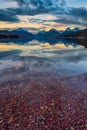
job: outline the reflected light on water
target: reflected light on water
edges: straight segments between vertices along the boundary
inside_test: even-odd
[[[7,43],[0,43],[0,52],[1,56],[0,63],[0,71],[9,68],[13,68],[17,69],[18,68],[22,68],[20,71],[24,68],[25,70],[27,67],[27,71],[30,70],[38,71],[38,72],[43,70],[44,71],[52,71],[56,72],[60,74],[62,73],[67,74],[65,73],[72,74],[79,74],[85,72],[86,72],[87,68],[86,65],[87,67],[87,53],[86,49],[82,46],[77,44],[70,43],[67,44],[62,42],[54,44],[51,44],[47,42],[42,43],[34,40],[35,41],[27,42],[26,43],[21,45],[20,43],[11,43],[13,42]],[[83,62],[85,66],[82,70]]]
[[[0,44],[0,52],[7,51],[16,50],[20,50],[21,52],[20,56],[24,56],[33,55],[38,56],[36,55],[40,56],[39,55],[41,56],[42,52],[44,57],[44,54],[46,56],[47,55],[48,57],[51,56],[51,52],[53,51],[60,50],[65,50],[80,49],[85,47],[78,45],[80,46],[73,47],[73,45],[68,45],[67,47],[64,43],[60,43],[52,45],[51,45],[48,43],[40,43],[36,41],[33,41],[29,43],[24,45],[20,45],[12,43],[8,44],[10,43],[6,44]],[[50,54],[48,54],[46,53],[50,52]]]

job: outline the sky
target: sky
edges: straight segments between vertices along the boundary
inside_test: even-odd
[[[59,30],[63,30],[67,28],[68,27],[72,28],[76,27],[85,28],[87,27],[87,0],[0,0],[0,29],[10,29],[19,28],[23,28],[32,32],[36,32],[44,30],[47,31],[53,28]]]

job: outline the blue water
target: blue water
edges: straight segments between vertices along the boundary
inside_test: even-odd
[[[87,72],[87,51],[85,47],[83,45],[74,43],[75,42],[70,42],[70,43],[65,41],[65,42],[61,40],[55,43],[43,42],[42,42],[34,40],[29,42],[28,41],[24,41],[8,42],[9,41],[0,42],[0,74],[9,69],[16,69],[24,67],[28,70],[40,72],[40,71],[47,72],[52,72],[61,76],[62,75],[79,75],[83,74]]]

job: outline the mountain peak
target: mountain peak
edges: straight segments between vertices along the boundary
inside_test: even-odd
[[[72,29],[74,30],[72,31],[76,32],[80,30],[78,27],[76,27]]]
[[[67,27],[65,31],[71,31],[71,28],[69,26],[68,29]]]
[[[53,32],[55,32],[53,31],[57,32],[59,31],[53,28],[48,31]]]
[[[14,31],[26,31],[21,28],[18,28]]]

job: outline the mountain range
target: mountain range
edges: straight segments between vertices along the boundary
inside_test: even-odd
[[[78,44],[83,45],[86,49],[87,47],[87,29],[80,30],[79,28],[75,28],[73,29],[67,28],[67,29],[63,31],[59,31],[55,29],[52,29],[46,32],[47,31],[42,31],[36,34],[33,34],[21,28],[14,30],[9,31],[11,30],[1,30],[0,33],[0,42],[3,43],[7,43],[12,42],[18,44],[24,45],[24,44],[29,42],[33,40],[37,40],[42,43],[46,43],[46,42],[52,45],[55,44],[61,43],[61,42],[65,43],[66,47],[67,46],[71,44],[74,46],[76,46],[76,44]]]
[[[52,29],[48,31],[40,31],[40,32],[36,34],[32,34],[32,33],[25,30],[21,28],[17,28],[19,29],[8,31],[10,30],[0,30],[0,39],[8,38],[9,40],[9,38],[14,39],[23,38],[21,39],[25,38],[29,38],[33,39],[42,40],[45,38],[48,39],[50,37],[52,39],[54,37],[64,38],[65,36],[65,38],[70,37],[86,37],[87,35],[87,29],[80,30],[80,29],[76,27],[77,28],[72,29],[68,28],[67,29],[63,31],[59,31],[55,29]]]
[[[76,37],[83,38],[81,37],[86,38],[87,36],[87,29],[82,29],[84,30],[80,30],[66,35],[64,36],[69,37]]]
[[[71,28],[65,28],[67,29],[63,31],[59,31],[55,29],[52,29],[48,31],[44,31],[40,32],[35,36],[37,37],[48,37],[52,36],[50,37],[58,36],[62,36],[74,33],[80,30],[79,28],[69,29]]]
[[[24,38],[33,37],[34,35],[32,33],[28,32],[21,28],[17,28],[19,29],[8,31],[10,30],[0,30],[0,38]]]

